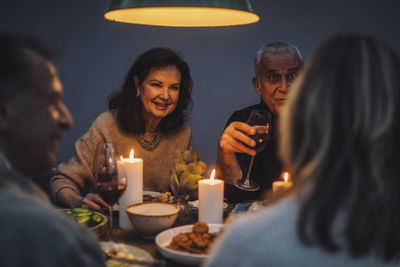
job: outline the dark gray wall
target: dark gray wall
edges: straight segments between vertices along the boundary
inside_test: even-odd
[[[400,46],[399,21],[400,0],[361,0],[357,1],[291,0],[272,1],[268,0],[253,0],[253,4],[261,19],[258,23],[244,26],[217,28],[170,28],[113,23],[104,19],[103,15],[109,5],[109,0],[1,0],[0,9],[0,30],[15,31],[33,34],[60,52],[57,64],[65,90],[65,102],[69,107],[75,119],[75,128],[66,133],[60,146],[59,161],[66,161],[72,156],[74,141],[86,131],[96,116],[107,108],[106,98],[113,91],[119,87],[126,72],[138,54],[154,46],[166,46],[179,50],[190,65],[195,85],[193,95],[194,105],[190,119],[196,149],[211,168],[215,165],[218,138],[224,127],[226,120],[233,111],[258,101],[258,97],[252,88],[251,79],[253,72],[252,60],[258,48],[268,42],[275,40],[288,41],[297,44],[306,59],[321,41],[331,34],[339,32],[356,32],[369,34],[383,40],[399,52]]]

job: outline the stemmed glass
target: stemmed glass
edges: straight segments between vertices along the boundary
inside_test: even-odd
[[[127,186],[127,179],[118,179],[117,146],[115,143],[98,143],[96,147],[94,163],[95,190],[109,206],[108,208],[109,224],[109,236],[111,235],[112,227],[112,207],[120,198],[124,192]]]
[[[247,123],[251,126],[266,126],[267,130],[263,127],[259,127],[256,130],[256,134],[249,137],[256,141],[256,145],[253,149],[258,153],[264,149],[270,136],[269,133],[269,129],[271,121],[271,116],[269,112],[264,110],[253,110],[248,119]],[[260,189],[260,186],[255,182],[250,179],[250,175],[254,159],[253,155],[250,160],[249,166],[246,177],[238,180],[234,181],[234,185],[240,189],[250,191],[256,191]]]

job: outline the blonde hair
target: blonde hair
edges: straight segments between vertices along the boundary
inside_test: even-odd
[[[337,35],[324,42],[313,55],[303,74],[298,79],[290,94],[288,103],[281,117],[280,129],[281,139],[279,148],[284,164],[300,187],[308,190],[301,207],[299,222],[299,235],[305,243],[317,243],[326,249],[334,251],[340,248],[331,237],[330,232],[331,226],[339,212],[345,210],[348,214],[345,226],[345,237],[352,255],[359,256],[375,251],[384,259],[392,259],[396,256],[400,256],[400,218],[393,218],[394,214],[400,214],[400,165],[397,161],[397,153],[400,149],[400,99],[399,95],[400,85],[400,60],[394,51],[387,46],[372,38],[358,35]],[[305,230],[311,223],[314,239]]]

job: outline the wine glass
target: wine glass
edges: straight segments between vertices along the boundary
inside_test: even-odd
[[[95,190],[109,206],[108,208],[109,224],[109,235],[111,235],[112,227],[112,207],[120,198],[124,192],[127,186],[127,179],[118,179],[117,146],[115,143],[98,143],[96,147],[94,163]]]
[[[256,141],[256,145],[253,149],[258,153],[264,149],[269,139],[269,129],[271,121],[271,115],[268,111],[262,110],[253,110],[248,119],[247,123],[251,126],[266,126],[267,130],[263,127],[258,127],[256,130],[256,134],[249,137]],[[254,159],[253,155],[250,160],[249,166],[246,177],[238,180],[234,181],[234,185],[240,189],[250,191],[256,191],[260,189],[260,186],[255,182],[250,179],[250,175]]]

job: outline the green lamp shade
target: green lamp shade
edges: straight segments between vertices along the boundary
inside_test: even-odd
[[[170,0],[111,0],[109,11],[105,13],[104,17],[108,20],[126,23],[160,26],[181,27],[207,27],[224,26],[243,25],[258,22],[259,16],[254,13],[250,0]]]

